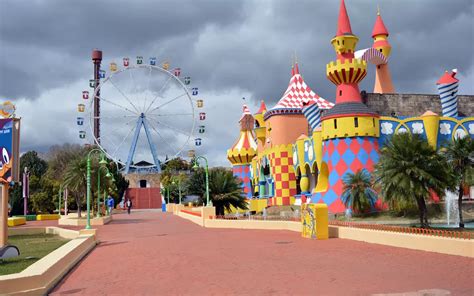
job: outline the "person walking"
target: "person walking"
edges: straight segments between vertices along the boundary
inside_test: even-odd
[[[108,214],[111,215],[112,215],[112,211],[114,207],[114,200],[111,195],[109,195],[107,200]]]
[[[132,206],[132,202],[131,199],[127,199],[126,206],[127,204],[127,210],[128,214],[130,214]]]

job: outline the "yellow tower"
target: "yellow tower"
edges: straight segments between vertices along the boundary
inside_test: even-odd
[[[258,111],[254,115],[255,123],[255,127],[254,129],[257,140],[258,138],[258,143],[259,151],[264,149],[263,148],[265,144],[266,134],[266,126],[264,118],[264,114],[266,113],[267,109],[265,104],[263,100],[262,99],[261,104],[261,105]]]
[[[257,153],[257,144],[254,139],[253,130],[255,120],[247,106],[243,105],[243,113],[239,121],[240,125],[240,133],[239,137],[233,146],[227,152],[227,156],[233,167],[233,174],[242,181],[242,188],[247,198],[251,198],[253,193],[251,175],[251,168],[250,164]]]

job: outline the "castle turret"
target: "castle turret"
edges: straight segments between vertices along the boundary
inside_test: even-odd
[[[255,122],[255,127],[254,131],[258,141],[258,151],[263,150],[263,148],[265,144],[266,134],[266,130],[264,118],[264,114],[266,113],[267,109],[267,108],[263,100],[262,99],[261,104],[259,110],[254,114]]]
[[[458,101],[457,96],[459,80],[454,76],[457,74],[457,70],[453,69],[449,74],[447,70],[444,74],[437,82],[438,92],[440,96],[443,116],[454,117],[458,117]]]
[[[378,10],[376,21],[373,29],[372,36],[374,42],[372,47],[382,53],[387,60],[391,52],[391,46],[388,41],[389,32],[386,28],[379,11]],[[395,93],[389,69],[388,62],[376,66],[376,75],[374,87],[374,93]]]
[[[378,160],[379,115],[367,107],[362,101],[358,84],[366,75],[367,64],[365,60],[354,58],[354,52],[358,39],[352,32],[344,1],[341,0],[338,23],[337,35],[330,41],[336,50],[337,60],[327,65],[327,78],[337,86],[336,95],[336,105],[324,113],[322,117],[322,134],[321,138],[323,142],[322,160],[318,168],[319,174],[316,189],[316,193],[312,198],[312,202],[325,202],[331,211],[335,213],[344,211],[345,207],[340,198],[343,191],[343,177],[348,173],[353,173],[361,169],[373,170],[373,166]]]
[[[238,139],[234,145],[227,152],[228,160],[232,163],[234,176],[238,177],[242,182],[243,189],[247,198],[252,198],[251,170],[250,165],[257,152],[257,144],[254,139],[253,130],[255,120],[247,106],[243,105],[243,113],[239,121],[240,125],[240,134]]]

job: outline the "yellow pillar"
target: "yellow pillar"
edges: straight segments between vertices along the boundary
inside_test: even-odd
[[[315,208],[316,230],[316,235],[317,239],[324,240],[329,238],[328,223],[328,208],[326,204],[315,204]]]
[[[303,204],[301,208],[301,221],[303,225],[302,230],[302,237],[309,238],[314,238],[322,240],[328,239],[329,235],[328,226],[328,208],[326,204]]]
[[[429,111],[427,111],[421,116],[426,134],[428,142],[434,149],[437,149],[437,140],[439,125],[439,115],[433,112]]]

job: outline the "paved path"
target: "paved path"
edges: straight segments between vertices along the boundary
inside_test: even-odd
[[[286,231],[236,230],[222,229],[206,229],[171,214],[154,212],[136,212],[131,215],[121,214],[114,216],[114,223],[98,228],[98,236],[101,242],[53,291],[52,295],[368,295],[376,293],[398,293],[434,289],[441,295],[449,291],[454,295],[474,295],[474,260],[461,257],[384,246],[340,239],[321,241],[302,239],[298,233]]]

